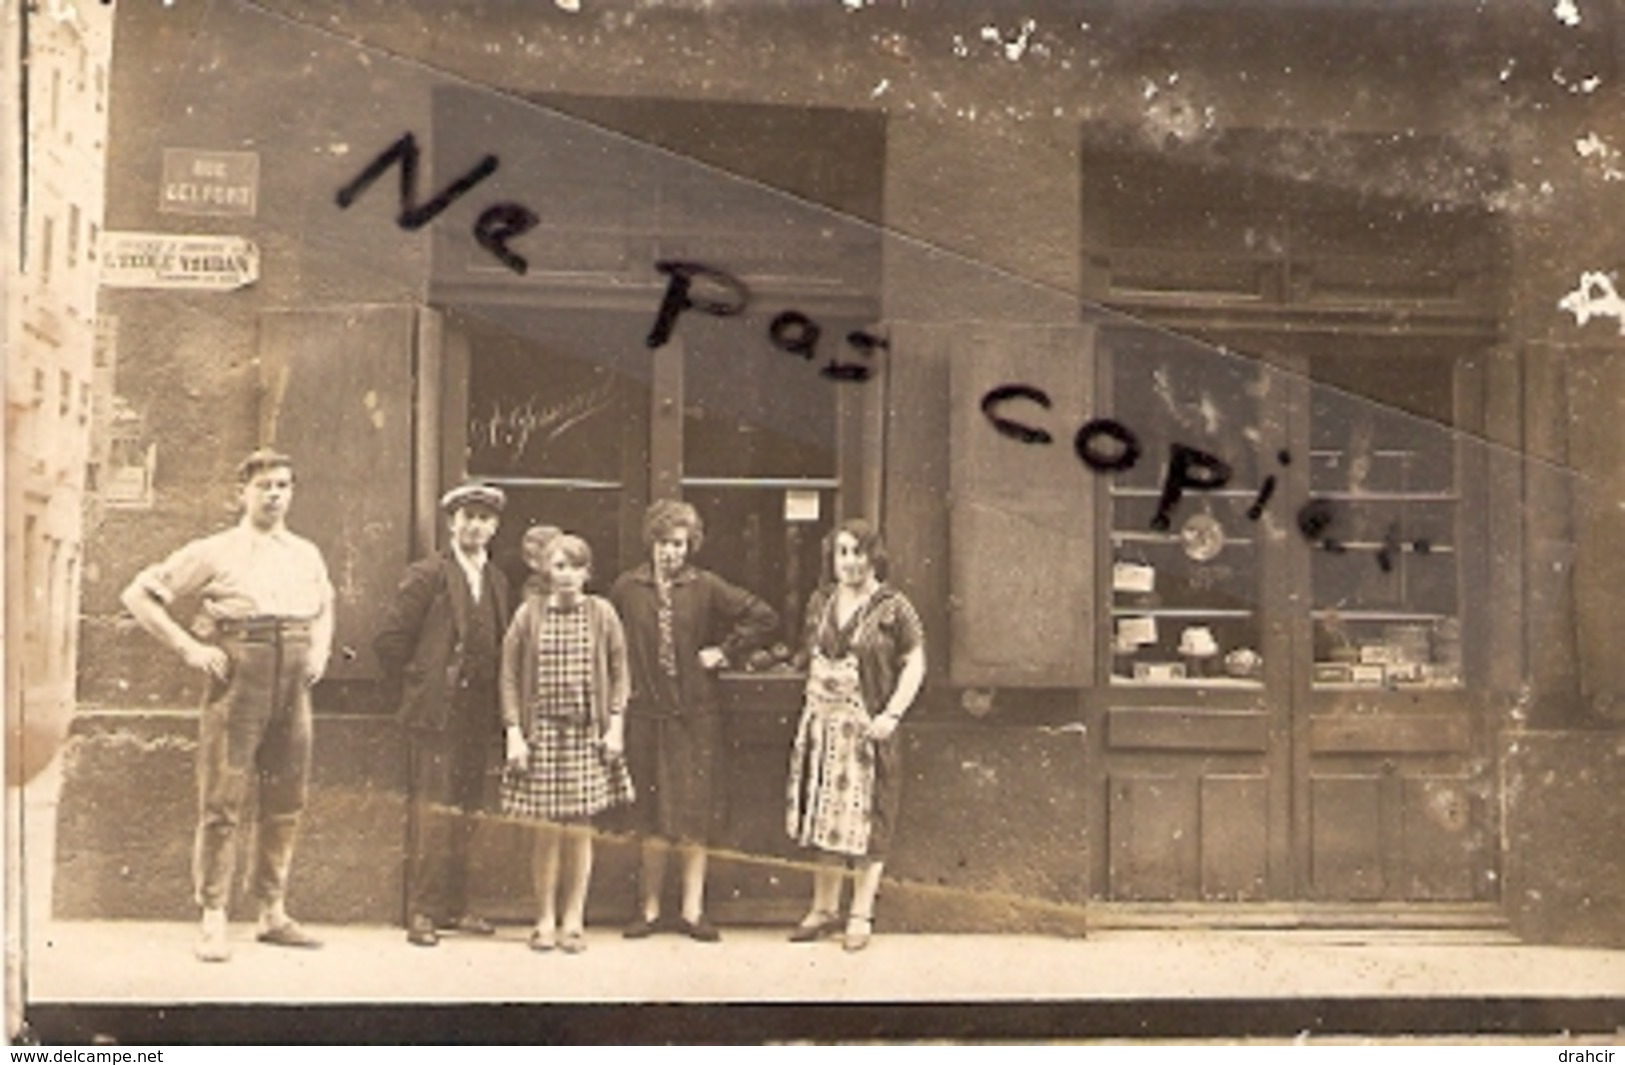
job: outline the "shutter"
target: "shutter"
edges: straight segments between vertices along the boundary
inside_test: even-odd
[[[328,678],[339,680],[375,679],[380,673],[369,645],[408,560],[412,518],[413,362],[418,310],[410,306],[368,306],[268,312],[260,317],[259,348],[262,378],[261,439],[294,457],[298,480],[288,525],[320,548],[336,591],[336,630]]]
[[[949,556],[951,652],[950,677],[956,685],[1082,687],[1094,678],[1094,499],[1099,477],[1077,459],[1072,442],[1078,427],[1093,416],[1094,328],[985,325],[959,330],[951,362]],[[1011,383],[1041,388],[1053,402],[1048,412],[1032,402],[1017,401],[1000,408],[1005,416],[1048,431],[1054,441],[1045,445],[1026,444],[998,433],[980,408],[988,390]]]
[[[1574,473],[1570,483],[1574,509],[1576,624],[1582,698],[1595,712],[1616,720],[1625,720],[1625,657],[1620,648],[1621,589],[1625,581],[1625,481],[1625,420],[1619,417],[1619,398],[1625,388],[1625,358],[1615,353],[1589,352],[1574,356],[1569,369],[1569,461]]]

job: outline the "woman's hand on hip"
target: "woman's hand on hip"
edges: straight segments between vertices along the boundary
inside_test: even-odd
[[[896,731],[900,723],[900,716],[887,712],[877,716],[870,721],[868,727],[868,738],[878,742],[889,739]]]
[[[601,737],[600,742],[607,757],[613,760],[619,760],[624,754],[624,717],[619,714],[611,716],[610,723]]]
[[[511,724],[506,730],[505,749],[505,761],[507,766],[514,769],[519,769],[524,767],[528,760],[529,754],[529,748],[519,727]]]

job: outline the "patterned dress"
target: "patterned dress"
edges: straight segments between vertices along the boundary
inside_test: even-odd
[[[588,615],[584,602],[568,608],[545,606],[537,630],[534,720],[528,737],[529,757],[525,768],[506,770],[502,784],[502,810],[507,816],[542,821],[580,821],[632,800],[633,788],[624,760],[610,760],[599,743],[592,710],[594,652]]]
[[[834,588],[820,589],[809,606],[806,632],[810,659],[804,706],[792,751],[787,792],[786,829],[799,845],[843,855],[882,858],[889,849],[901,801],[902,770],[899,732],[878,743],[866,737],[870,720],[885,710],[908,654],[924,644],[923,627],[911,603],[900,592],[882,584],[843,626],[836,623]]]

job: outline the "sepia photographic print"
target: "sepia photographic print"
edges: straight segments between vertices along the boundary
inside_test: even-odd
[[[1625,1010],[1625,4],[1612,0],[11,0],[4,4],[6,495],[7,1038],[14,1043],[580,1043],[848,1041],[1618,1042]]]

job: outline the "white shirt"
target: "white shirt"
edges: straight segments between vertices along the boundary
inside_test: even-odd
[[[476,555],[467,555],[458,545],[452,543],[452,552],[467,579],[473,601],[476,605],[480,602],[483,585],[483,569],[487,562],[488,553],[482,550]]]
[[[205,612],[215,620],[266,617],[311,621],[311,645],[318,661],[325,662],[331,646],[334,624],[334,591],[321,553],[314,544],[283,527],[263,532],[245,518],[237,525],[216,534],[189,542],[162,561],[146,568],[135,579],[141,587],[166,606],[179,597],[199,595]]]

